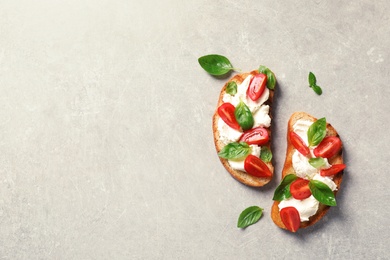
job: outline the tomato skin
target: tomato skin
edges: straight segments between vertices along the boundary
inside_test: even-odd
[[[224,122],[232,128],[236,130],[240,130],[240,126],[235,117],[234,110],[235,112],[235,107],[230,103],[223,103],[222,105],[218,107],[217,112],[218,114]]]
[[[283,223],[288,230],[292,232],[296,232],[300,227],[300,217],[299,213],[297,209],[293,207],[284,207],[280,212],[280,216]]]
[[[342,145],[341,141],[338,137],[334,136],[329,136],[324,138],[320,144],[313,150],[314,155],[317,157],[330,158],[332,157],[340,151]]]
[[[247,173],[253,176],[258,177],[272,177],[272,174],[267,165],[258,157],[250,154],[250,155],[247,156],[244,162],[244,168]]]
[[[334,164],[336,165],[332,165],[330,168],[326,169],[321,169],[320,171],[320,175],[323,176],[332,176],[340,172],[346,168],[346,165],[344,164]]]
[[[262,145],[266,144],[269,140],[269,136],[268,132],[265,128],[261,127],[257,127],[250,130],[244,132],[239,141],[241,142],[245,142],[249,145],[255,144],[258,145]]]
[[[267,77],[265,74],[261,73],[258,73],[254,75],[250,82],[249,86],[247,90],[247,95],[251,100],[255,101],[259,99],[261,95],[264,91],[266,86],[267,81]]]
[[[298,200],[302,200],[307,198],[311,196],[312,193],[311,192],[309,186],[309,180],[298,178],[298,179],[292,182],[290,186],[290,192],[292,196],[293,197]]]
[[[292,144],[302,155],[307,156],[310,154],[310,151],[308,147],[305,143],[300,136],[293,131],[292,130],[289,134],[290,141]]]

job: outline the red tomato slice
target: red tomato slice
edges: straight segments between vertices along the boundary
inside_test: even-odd
[[[262,73],[257,73],[259,74],[255,74],[251,80],[249,86],[247,90],[247,96],[254,101],[258,100],[263,92],[264,92],[267,81],[267,77],[266,75]]]
[[[254,144],[258,145],[262,145],[266,144],[269,140],[269,136],[268,132],[265,128],[261,127],[257,127],[250,130],[244,132],[239,141],[241,142],[245,142],[249,145]]]
[[[250,155],[247,156],[244,162],[244,168],[247,173],[253,176],[258,177],[272,177],[272,174],[267,165],[258,157],[250,154]]]
[[[323,176],[332,176],[338,173],[346,168],[346,165],[344,164],[334,164],[336,165],[332,165],[330,168],[326,169],[321,169],[320,171],[320,175]]]
[[[290,188],[290,192],[293,197],[298,200],[302,200],[307,198],[311,196],[311,192],[309,186],[309,181],[305,179],[299,178],[291,183]]]
[[[302,155],[307,156],[310,154],[310,150],[309,149],[305,143],[299,135],[292,131],[289,133],[290,141],[292,144]]]
[[[300,217],[299,213],[297,209],[293,207],[285,207],[287,208],[283,208],[280,212],[280,216],[283,223],[288,230],[292,232],[296,232],[299,229],[300,225]]]
[[[337,137],[333,136],[329,136],[324,138],[320,144],[313,150],[315,156],[317,157],[330,158],[337,154],[341,148],[342,142],[341,144],[341,140]]]
[[[217,109],[218,114],[224,122],[232,128],[238,130],[240,130],[240,126],[235,117],[234,110],[235,112],[235,107],[230,103],[224,103]]]

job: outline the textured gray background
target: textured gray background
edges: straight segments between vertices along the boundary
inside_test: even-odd
[[[271,1],[178,1],[41,0],[33,1],[1,0],[0,5],[0,259],[338,259],[388,259],[390,239],[389,226],[389,121],[390,1]],[[211,121],[220,90],[227,78],[214,78],[205,73],[197,63],[198,57],[212,53],[224,54],[242,71],[254,70],[262,63],[274,71],[278,79],[277,99],[273,121],[275,177],[271,183],[262,189],[249,188],[232,179],[221,165],[214,150]],[[286,125],[290,114],[301,109],[317,117],[325,116],[339,132],[344,142],[347,168],[336,207],[318,224],[294,234],[283,231],[274,225],[269,215],[273,192],[279,181],[286,147]],[[251,204],[264,207],[264,215],[258,223],[243,230],[235,228],[239,213]],[[307,78],[309,70],[314,72],[324,93],[319,97],[308,87]]]

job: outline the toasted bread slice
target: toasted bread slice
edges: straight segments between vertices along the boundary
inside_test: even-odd
[[[225,145],[220,139],[218,128],[218,124],[219,116],[217,111],[218,107],[223,104],[223,97],[226,92],[226,88],[230,81],[234,81],[238,84],[242,83],[246,77],[250,75],[250,74],[254,75],[259,72],[255,70],[248,73],[244,73],[238,74],[231,78],[223,87],[220,93],[218,102],[217,107],[213,116],[212,125],[214,135],[214,139],[215,147],[218,154]],[[233,177],[240,182],[246,185],[256,187],[264,186],[266,184],[272,179],[272,176],[267,178],[259,177],[255,177],[243,171],[233,169],[230,165],[227,159],[219,157],[221,162],[226,169],[231,175]],[[264,104],[270,107],[269,111],[269,115],[272,122],[272,107],[274,95],[274,90],[269,90],[269,98]],[[268,143],[261,146],[267,146],[271,151],[271,126],[267,130],[269,135],[269,139]],[[266,163],[273,176],[274,168],[272,161]]]
[[[287,141],[287,148],[285,161],[284,166],[282,172],[282,179],[287,175],[295,172],[292,163],[292,157],[295,149],[290,140],[289,135],[290,131],[293,131],[293,127],[296,122],[301,119],[305,120],[309,120],[313,122],[318,119],[304,112],[295,112],[290,118],[288,122]],[[301,222],[300,228],[304,228],[312,225],[319,221],[327,212],[331,206],[327,206],[320,203],[317,211],[315,215],[311,216],[308,221]],[[271,216],[275,224],[281,228],[287,229],[283,223],[281,219],[278,206],[280,202],[276,201],[273,204],[271,212]],[[331,158],[328,159],[329,164],[333,165],[336,164],[343,164],[342,147],[339,152]],[[335,196],[340,187],[342,181],[343,171],[342,171],[333,176],[333,182],[337,185],[337,189],[334,192]],[[336,130],[331,124],[327,123],[326,128],[326,136],[335,136],[340,138]]]

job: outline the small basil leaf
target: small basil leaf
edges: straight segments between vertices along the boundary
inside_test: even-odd
[[[229,71],[233,69],[231,62],[224,56],[215,54],[213,54],[209,55],[203,56],[198,59],[198,61],[201,67],[207,72],[212,75],[217,75],[215,76],[223,75],[229,72]]]
[[[263,209],[257,206],[251,206],[244,210],[240,215],[238,219],[237,227],[240,228],[244,228],[248,226],[256,223],[261,218],[263,211]]]
[[[310,126],[307,133],[308,140],[309,146],[315,146],[319,144],[322,141],[326,134],[326,119],[324,118],[320,118],[322,119],[319,119]]]
[[[262,161],[266,162],[266,163],[271,161],[272,159],[272,153],[270,149],[266,146],[263,146],[261,149],[260,157]]]
[[[250,110],[246,104],[241,100],[235,109],[235,117],[237,121],[241,127],[244,131],[248,130],[252,128],[254,124],[254,119],[252,114]]]
[[[311,86],[315,93],[319,95],[323,94],[322,93],[322,91],[321,87],[320,87],[317,85],[313,85]]]
[[[335,206],[337,205],[333,191],[324,183],[320,181],[316,180],[311,180],[309,183],[309,187],[313,196],[317,200],[321,203],[330,206]]]
[[[273,200],[277,201],[281,201],[290,197],[291,197],[290,188],[291,183],[298,178],[295,174],[289,174],[285,176],[282,181],[276,189],[274,193]]]
[[[316,85],[316,79],[315,75],[311,72],[309,72],[308,78],[309,86],[312,87],[314,85]]]
[[[326,164],[325,160],[321,157],[316,157],[318,158],[310,158],[308,162],[309,162],[309,164],[315,168],[317,168],[317,169],[325,165]]]
[[[259,70],[258,68],[259,73],[261,73],[266,74],[267,78],[267,88],[272,90],[273,89],[274,89],[276,82],[276,78],[273,72],[268,68],[266,66],[260,65]]]
[[[229,82],[226,88],[226,93],[227,93],[233,96],[237,93],[237,83],[234,81],[230,81],[232,82]]]
[[[232,142],[234,143],[230,143],[223,147],[222,150],[218,153],[219,157],[227,159],[239,159],[246,156],[250,153],[250,147],[247,143],[243,142],[237,143],[239,142]]]

